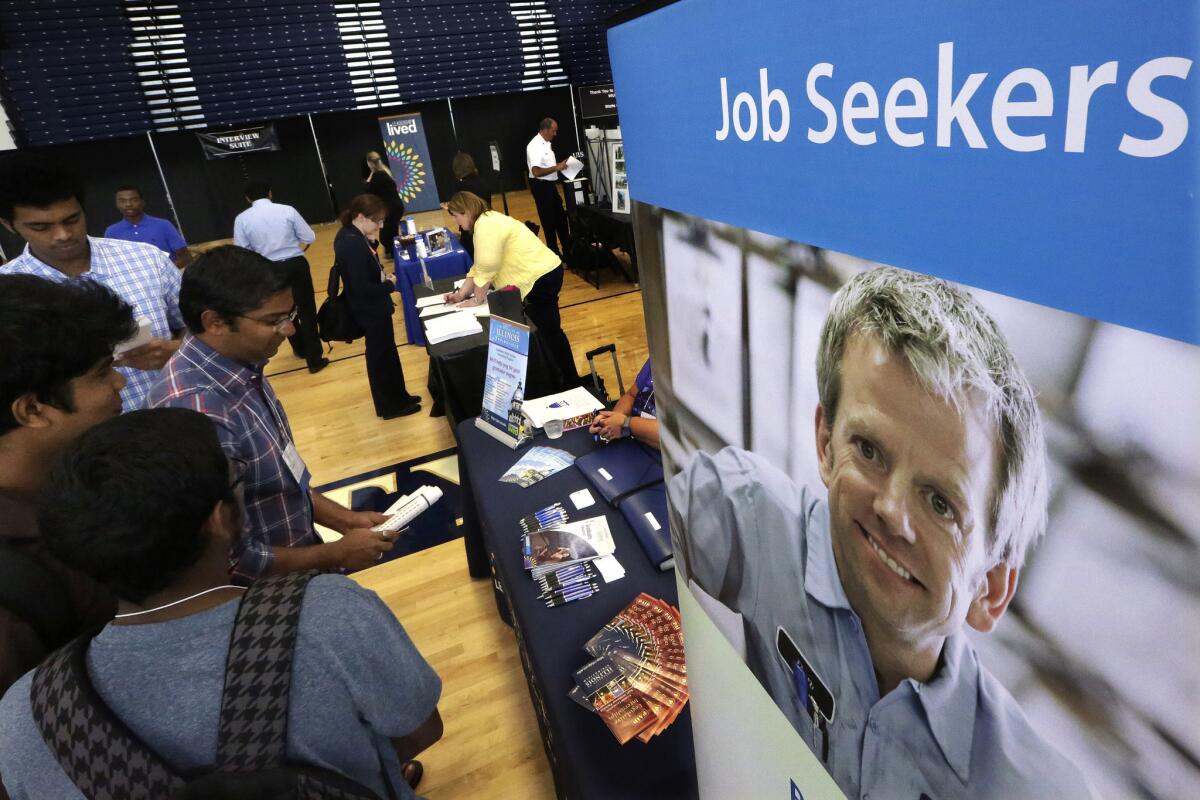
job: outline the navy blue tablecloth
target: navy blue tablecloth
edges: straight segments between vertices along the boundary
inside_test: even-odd
[[[421,259],[417,258],[414,245],[401,246],[398,239],[394,247],[394,266],[398,277],[397,286],[401,299],[408,342],[412,344],[425,345],[426,341],[415,303],[414,287],[424,284]],[[473,262],[456,237],[447,231],[452,247],[451,251],[424,258],[425,270],[433,280],[462,276],[470,270]]]
[[[472,576],[494,576],[500,610],[514,628],[559,797],[579,798],[696,797],[697,793],[689,705],[672,726],[646,744],[634,740],[621,747],[599,717],[567,698],[573,685],[572,672],[590,660],[582,645],[642,591],[678,606],[673,572],[660,573],[648,560],[620,512],[608,506],[594,491],[596,505],[576,512],[567,495],[590,485],[574,466],[525,489],[497,480],[529,447],[513,451],[477,429],[473,418],[456,426],[463,491],[465,539]],[[557,608],[547,608],[537,597],[535,585],[523,568],[518,519],[554,502],[561,502],[575,520],[605,515],[616,543],[616,555],[626,570],[625,578],[602,586],[598,595]],[[532,444],[558,447],[579,456],[597,446],[584,428],[552,441],[540,434]]]

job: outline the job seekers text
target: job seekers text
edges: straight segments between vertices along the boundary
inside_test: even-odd
[[[1159,78],[1186,80],[1192,65],[1191,59],[1169,56],[1151,59],[1126,74],[1115,59],[1096,66],[1085,65],[1071,66],[1066,102],[1064,152],[1083,153],[1086,149],[1089,106],[1096,94],[1124,79],[1125,98],[1133,110],[1157,122],[1162,130],[1153,138],[1139,138],[1124,131],[1118,149],[1122,154],[1153,159],[1177,150],[1188,135],[1189,119],[1184,107],[1154,92],[1152,84]],[[1049,77],[1039,69],[1027,67],[1011,71],[996,84],[991,100],[990,118],[992,135],[1001,146],[1015,152],[1043,151],[1047,146],[1045,133],[1016,133],[1008,120],[1019,117],[1052,117],[1056,101]],[[730,100],[727,76],[720,77],[721,127],[714,132],[717,141],[726,141],[731,132],[741,141],[752,141],[761,130],[762,141],[781,142],[789,135],[791,119],[789,99],[781,87],[771,87],[767,68],[759,69],[758,97],[742,90]],[[985,149],[989,146],[979,127],[971,103],[989,73],[972,72],[956,85],[953,67],[954,42],[942,42],[938,50],[936,98],[936,147],[950,148],[955,127],[970,148]],[[888,88],[882,106],[883,127],[890,141],[904,148],[920,147],[927,142],[919,121],[930,117],[927,88],[915,77],[901,77]],[[841,129],[851,142],[864,147],[878,142],[879,95],[870,82],[853,82],[841,99]],[[823,62],[815,64],[806,75],[807,101],[826,118],[824,127],[807,129],[807,140],[819,145],[832,141],[839,131],[839,110],[822,89],[822,80],[834,77],[834,64]],[[1014,92],[1021,86],[1025,96],[1032,90],[1032,100],[1013,100]]]

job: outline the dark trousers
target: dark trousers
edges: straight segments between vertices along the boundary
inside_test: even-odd
[[[295,356],[305,359],[310,366],[316,365],[322,357],[323,349],[317,332],[315,298],[309,262],[303,255],[281,261],[287,270],[289,282],[298,314],[295,327],[295,333],[288,338]]]
[[[557,183],[536,178],[530,178],[529,182],[547,246],[557,254],[561,255],[568,250],[568,233],[566,217]]]
[[[559,385],[564,389],[578,384],[578,376],[570,343],[562,328],[558,301],[564,275],[562,264],[537,280],[524,300],[524,312],[536,327],[539,335],[548,350],[551,362],[559,374]]]
[[[405,380],[395,340],[391,318],[380,318],[376,320],[366,320],[367,324],[363,325],[366,351],[365,355],[368,380],[376,414],[381,417],[394,415],[411,403],[412,399],[406,389]]]
[[[404,212],[404,206],[402,202],[390,207],[384,222],[381,228],[379,242],[382,247],[384,259],[393,259],[395,238],[399,233],[399,228]]]

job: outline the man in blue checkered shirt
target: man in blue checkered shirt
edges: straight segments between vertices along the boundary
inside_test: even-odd
[[[37,157],[17,156],[0,175],[0,223],[24,238],[28,244],[22,254],[0,267],[0,274],[29,274],[55,281],[89,280],[104,285],[133,307],[135,319],[148,321],[151,341],[122,354],[115,364],[128,382],[121,394],[124,411],[138,409],[169,358],[180,346],[175,334],[185,327],[178,306],[180,273],[168,255],[152,245],[89,237],[86,232],[86,219],[81,203],[82,189],[72,175],[56,165]]]
[[[349,510],[310,487],[311,476],[299,452],[286,414],[262,369],[288,335],[294,333],[297,313],[286,266],[238,246],[220,246],[207,252],[185,271],[179,301],[189,332],[147,398],[147,408],[177,407],[205,413],[214,423],[221,446],[240,472],[245,514],[245,535],[235,544],[230,555],[231,574],[245,584],[260,576],[309,569],[361,569],[375,564],[392,546],[396,533],[378,533],[369,529],[388,519],[383,513]],[[314,522],[343,534],[339,540],[324,544],[314,528]]]

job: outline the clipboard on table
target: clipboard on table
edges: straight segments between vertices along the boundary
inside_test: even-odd
[[[585,455],[576,458],[575,465],[605,500],[615,508],[619,508],[625,498],[640,490],[663,482],[664,478],[660,452],[628,437],[600,447]]]

